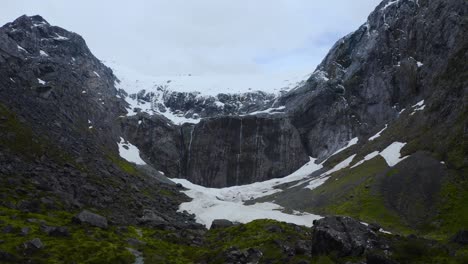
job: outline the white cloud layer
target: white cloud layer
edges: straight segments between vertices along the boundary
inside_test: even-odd
[[[192,1],[182,0],[104,0],[100,1],[90,0],[73,1],[69,0],[9,0],[3,2],[0,12],[0,23],[4,24],[23,14],[31,15],[40,14],[52,24],[57,25],[81,34],[87,41],[94,54],[104,60],[114,60],[144,73],[153,75],[168,74],[217,74],[293,72],[311,72],[333,44],[339,38],[354,30],[366,20],[367,16],[381,0],[330,0],[326,1],[306,0],[203,0]]]

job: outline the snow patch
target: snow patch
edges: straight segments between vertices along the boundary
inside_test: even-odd
[[[425,105],[425,100],[423,100],[419,102],[412,106],[413,110],[413,111],[410,115],[410,116],[414,115],[417,111],[422,111],[424,110],[426,106]]]
[[[356,167],[362,164],[366,161],[370,160],[379,155],[379,152],[377,151],[375,151],[367,155],[360,161],[356,163],[356,164],[351,167],[351,169]]]
[[[333,173],[348,167],[351,163],[356,155],[356,154],[351,155],[351,156],[337,164],[335,167],[326,172],[322,174],[317,178],[312,180],[312,181],[304,188],[312,190],[318,187],[323,184],[329,179],[329,175],[333,174]]]
[[[43,80],[38,78],[37,79],[39,83],[39,84],[44,85],[47,83]]]
[[[423,63],[418,61],[417,64],[418,67],[421,67],[425,65]]]
[[[408,156],[401,158],[401,149],[408,143],[394,142],[382,151],[379,153],[386,161],[389,166],[392,167],[408,157]]]
[[[339,149],[333,153],[330,157],[335,155],[341,152],[358,143],[359,140],[358,137],[354,137],[356,138],[351,139],[346,146],[340,149]]]
[[[314,219],[320,218],[319,216],[305,213],[296,212],[293,214],[286,214],[279,211],[283,208],[273,203],[257,203],[253,205],[244,205],[244,202],[250,200],[270,195],[282,191],[278,186],[283,184],[302,180],[323,167],[321,164],[316,164],[316,159],[310,158],[309,162],[293,173],[283,178],[273,179],[267,181],[254,183],[246,185],[228,187],[224,188],[208,188],[194,184],[184,179],[171,179],[177,183],[181,183],[184,187],[189,189],[185,193],[194,200],[180,205],[179,211],[187,211],[196,215],[196,221],[210,227],[212,220],[221,218],[244,223],[257,219],[274,219],[294,223],[300,225],[311,226]]]
[[[183,192],[194,200],[190,202],[182,203],[179,208],[179,212],[186,211],[196,215],[196,221],[210,229],[213,220],[218,219],[229,219],[227,220],[243,223],[247,223],[257,219],[272,219],[311,227],[313,220],[320,219],[320,216],[307,213],[303,213],[295,212],[295,214],[288,214],[281,212],[282,207],[273,203],[258,203],[251,205],[244,205],[241,199],[233,199],[232,194],[236,197],[242,193],[242,189],[238,189],[237,193],[226,192],[226,190],[232,190],[233,187],[220,189],[210,188],[196,185],[184,179],[172,179],[174,182],[179,183],[189,190]],[[243,186],[235,186],[239,188]]]
[[[388,125],[387,123],[384,128],[376,134],[368,139],[370,141],[372,141],[381,136],[381,133],[387,129]]]
[[[176,112],[164,105],[164,96],[173,92],[191,93],[200,98],[211,96],[215,97],[221,93],[226,94],[240,94],[261,91],[279,96],[281,94],[294,88],[301,86],[311,75],[283,74],[270,75],[266,74],[210,75],[190,75],[192,74],[149,76],[140,73],[112,62],[106,64],[111,67],[118,78],[121,82],[115,83],[115,88],[125,90],[129,95],[137,95],[140,91],[145,90],[145,92],[154,94],[152,102],[144,103],[134,96],[135,100],[129,96],[123,97],[129,105],[128,111],[128,115],[135,115],[135,108],[139,108],[141,112],[145,112],[149,114],[160,114],[171,120],[174,124],[191,123],[197,123],[200,121],[198,117],[193,117],[185,116],[186,113]],[[218,107],[224,107],[223,102],[215,102]],[[160,105],[168,111],[159,111]]]
[[[55,33],[56,35],[55,39],[54,37],[53,39],[61,41],[69,40],[69,38],[62,36],[57,33]]]
[[[281,107],[274,108],[270,108],[262,111],[258,111],[250,113],[246,115],[240,115],[243,116],[253,115],[264,114],[269,114],[280,113],[287,107],[283,106],[279,106]]]
[[[40,56],[45,57],[49,57],[49,55],[45,52],[42,50],[39,51],[40,55]]]
[[[140,156],[140,152],[138,148],[130,143],[131,142],[126,142],[121,136],[119,144],[118,142],[119,152],[120,156],[124,159],[130,162],[132,162],[138,165],[146,165],[146,163],[142,160]]]
[[[392,0],[394,1],[389,1],[382,9],[381,7],[381,11],[384,11],[391,6],[395,4],[396,4],[402,0]]]
[[[21,51],[28,53],[28,51],[19,45],[17,45],[18,50]]]

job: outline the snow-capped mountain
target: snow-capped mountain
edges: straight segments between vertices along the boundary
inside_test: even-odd
[[[228,115],[238,115],[275,112],[283,109],[270,109],[277,98],[294,88],[302,86],[311,74],[295,75],[254,74],[232,75],[195,75],[189,74],[170,76],[151,76],[143,74],[114,62],[105,62],[112,69],[119,80],[115,85],[120,91],[120,95],[129,103],[128,112],[129,117],[139,112],[163,115],[175,124],[192,123],[198,123],[201,118]]]

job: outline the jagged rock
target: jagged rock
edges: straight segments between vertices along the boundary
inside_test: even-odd
[[[341,257],[348,256],[361,256],[368,250],[383,246],[382,243],[374,232],[370,228],[358,221],[350,217],[330,216],[319,220],[315,220],[314,223],[312,235],[312,254],[327,254],[336,251]]]
[[[450,102],[459,101],[454,95],[463,93],[446,94],[449,89],[442,89],[447,85],[434,85],[441,74],[446,71],[448,58],[459,58],[463,56],[466,43],[466,24],[464,20],[466,13],[466,2],[459,0],[446,1],[442,0],[424,1],[403,0],[399,1],[385,0],[371,13],[366,22],[356,31],[338,40],[316,70],[303,86],[293,90],[280,97],[274,107],[284,106],[293,123],[297,128],[310,156],[324,158],[347,144],[350,139],[358,136],[367,137],[378,131],[391,121],[397,119],[400,111],[423,99],[433,100],[442,96],[444,102]]]
[[[85,210],[73,217],[73,222],[80,224],[89,224],[89,225],[102,228],[107,229],[108,225],[107,219],[104,217],[100,215],[91,212],[87,210]]]
[[[217,219],[213,220],[210,228],[213,229],[220,229],[229,227],[234,226],[234,223],[228,220],[224,219]]]
[[[311,250],[311,245],[309,241],[301,240],[300,240],[295,243],[295,254],[300,255],[310,254]]]
[[[276,225],[270,225],[266,227],[266,229],[268,232],[277,233],[282,233],[283,231],[283,230],[280,226]]]
[[[29,233],[31,229],[28,227],[23,227],[22,229],[21,227],[20,235],[23,236],[27,236]]]
[[[2,232],[6,234],[14,232],[14,227],[10,225],[6,225],[8,226],[3,227]]]
[[[44,244],[42,242],[39,238],[35,238],[31,240],[24,243],[23,246],[24,249],[27,254],[30,254],[34,252],[43,248],[44,248]]]
[[[139,246],[143,246],[146,245],[146,242],[138,240],[139,239],[132,238],[130,238],[126,240],[129,245],[137,247]]]
[[[0,261],[13,262],[17,261],[17,257],[10,253],[0,250]]]
[[[196,184],[212,187],[222,187],[245,184],[286,176],[293,172],[309,161],[297,131],[288,119],[278,115],[233,117],[229,116],[206,119],[195,125],[186,124],[180,127],[168,124],[168,120],[161,117],[141,114],[136,116],[122,119],[122,128],[127,138],[142,151],[147,159],[158,169],[164,171],[168,177],[185,178]]]
[[[225,263],[231,264],[244,263],[249,263],[254,264],[259,263],[260,259],[262,258],[263,254],[260,250],[254,248],[250,248],[245,250],[240,250],[234,247],[230,248],[224,252],[225,258]]]
[[[156,212],[152,210],[145,209],[143,212],[143,216],[142,217],[138,219],[139,223],[144,224],[149,224],[152,226],[164,227],[168,225],[168,222],[163,218]]]
[[[214,187],[222,187],[246,184],[286,176],[293,172],[309,161],[297,131],[288,120],[279,116],[262,117],[258,116],[246,116],[244,117],[220,117],[202,120],[199,124],[184,129],[183,135],[185,154],[184,158],[186,171],[185,177],[192,182],[205,186]]]
[[[41,231],[45,233],[50,236],[59,237],[69,237],[70,235],[69,231],[67,227],[57,227],[53,226],[41,225]]]
[[[466,230],[460,230],[451,240],[452,242],[457,243],[461,245],[468,245],[468,231]]]
[[[398,262],[390,259],[384,256],[379,254],[375,254],[371,253],[366,256],[366,264],[398,264]]]

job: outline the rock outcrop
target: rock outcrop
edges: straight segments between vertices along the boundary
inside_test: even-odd
[[[188,197],[178,192],[176,187],[162,183],[157,179],[137,170],[119,157],[117,142],[122,135],[118,117],[126,114],[127,103],[119,96],[115,85],[116,79],[111,70],[99,61],[91,52],[81,36],[50,24],[39,16],[23,16],[0,28],[0,167],[1,205],[27,212],[41,213],[45,210],[73,210],[91,208],[97,211],[105,209],[107,218],[114,223],[126,224],[137,223],[137,216],[141,216],[146,208],[161,211],[171,219],[171,225],[186,225],[194,222],[190,215],[177,213],[178,205]],[[15,197],[18,192],[23,194],[15,204],[7,203],[5,197]],[[162,189],[173,194],[170,199],[159,193]]]
[[[257,115],[237,117],[220,117],[204,119],[199,123],[195,125],[186,124],[180,127],[170,123],[162,117],[141,114],[123,120],[123,129],[127,138],[140,148],[149,161],[157,168],[165,172],[167,176],[186,178],[195,183],[211,187],[221,187],[245,184],[281,177],[288,175],[306,163],[309,159],[300,140],[299,133],[289,120],[280,115]]]
[[[73,219],[73,221],[79,224],[88,224],[92,226],[98,227],[106,229],[108,226],[108,222],[106,218],[100,215],[91,212],[87,210],[85,210],[77,214]]]
[[[368,226],[350,217],[330,216],[319,220],[315,220],[314,223],[312,235],[312,254],[325,255],[335,252],[341,257],[352,256],[363,256],[366,252],[378,249],[388,249],[388,245],[378,237],[376,233]]]
[[[295,89],[280,98],[275,106],[285,105],[294,125],[299,129],[302,140],[310,156],[323,158],[345,145],[352,138],[359,136],[369,136],[390,121],[398,117],[401,110],[410,106],[423,99],[440,96],[439,86],[434,85],[438,74],[445,70],[449,62],[448,58],[452,58],[466,46],[466,22],[467,2],[462,0],[447,1],[387,0],[381,3],[358,30],[348,35],[337,42],[304,86]]]

